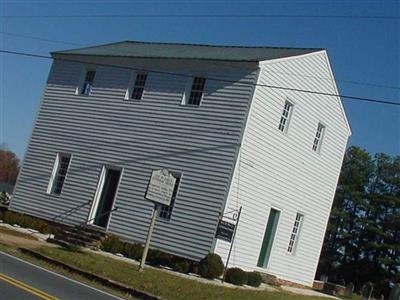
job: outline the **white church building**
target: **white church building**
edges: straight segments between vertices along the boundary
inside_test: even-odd
[[[115,234],[130,242],[144,243],[153,206],[144,196],[153,170],[169,169],[176,179],[171,205],[160,206],[151,245],[155,248],[198,261],[209,252],[216,252],[226,261],[231,243],[215,236],[221,216],[228,221],[234,211],[242,207],[229,265],[271,274],[281,279],[310,286],[313,282],[350,130],[337,88],[326,51],[322,49],[223,46],[123,41],[117,43],[51,53],[54,60],[21,171],[10,206],[12,210],[50,220],[67,211],[75,211],[61,222],[71,226],[87,222],[93,228]]]

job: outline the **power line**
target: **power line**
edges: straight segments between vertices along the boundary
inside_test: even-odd
[[[381,84],[363,82],[350,80],[346,80],[335,78],[335,81],[342,82],[350,84],[361,85],[375,87],[380,88],[393,89],[400,90],[400,86],[383,85]],[[292,76],[304,78],[311,78],[332,81],[332,78],[309,75],[294,73],[286,72],[282,72],[267,70],[264,72],[275,74],[279,74]]]
[[[48,39],[37,37],[26,35],[21,34],[13,33],[2,31],[0,31],[0,35],[1,34],[9,36],[13,36],[21,38],[36,40],[47,42],[58,43],[73,45],[78,46],[85,46],[85,45],[77,43],[65,41],[60,40]]]
[[[373,103],[391,105],[400,106],[400,102],[397,102],[384,100],[355,96],[338,94],[316,91],[306,90],[295,88],[277,86],[264,84],[250,83],[238,83],[235,81],[221,78],[205,77],[208,80],[222,82],[247,86],[255,86],[297,92],[319,95],[344,98],[351,100],[363,101]],[[195,77],[187,74],[180,73],[163,71],[147,69],[129,67],[110,64],[100,63],[91,63],[90,64],[101,66],[118,68],[121,69],[126,69],[135,71],[169,75],[191,78]],[[0,49],[0,53],[10,54],[15,55],[45,59],[53,60],[53,57],[23,52],[12,51]],[[54,58],[57,60],[87,64],[87,61],[63,58]]]
[[[80,15],[6,15],[0,16],[2,18],[33,18],[31,19],[40,18],[46,19],[55,18],[68,18],[72,19],[77,18],[98,18],[96,19],[105,18],[247,18],[245,19],[254,18],[276,18],[299,19],[314,19],[312,18],[321,19],[362,19],[366,20],[370,19],[385,20],[398,20],[400,17],[393,15],[349,15],[301,15],[279,14],[124,14],[107,14],[97,15],[84,14]]]
[[[46,42],[66,44],[78,46],[84,46],[82,47],[89,46],[84,44],[66,41],[60,40],[49,39],[41,38],[29,35],[22,35],[22,34],[0,31],[0,34],[22,38],[37,40]],[[351,80],[347,80],[335,78],[336,82],[342,82],[350,84],[359,85],[369,86],[379,88],[393,89],[400,90],[400,86],[395,86],[387,85],[372,83],[363,82]],[[332,78],[300,74],[285,72],[280,72],[276,71],[266,70],[267,73],[280,74],[294,76],[304,78],[312,78],[330,81],[332,81]]]

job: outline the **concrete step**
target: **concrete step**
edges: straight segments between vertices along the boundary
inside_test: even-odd
[[[92,230],[87,230],[86,228],[76,227],[72,227],[74,228],[69,228],[66,231],[70,232],[72,234],[84,235],[85,236],[92,239],[102,239],[106,236],[105,232],[99,232]]]
[[[93,242],[100,241],[102,240],[97,237],[80,233],[73,232],[67,231],[65,231],[55,236],[62,238],[63,237],[67,237],[77,239],[83,241],[87,243],[91,243]]]
[[[74,246],[77,247],[87,247],[93,249],[98,249],[100,245],[106,234],[105,232],[96,230],[96,228],[89,228],[85,226],[79,226],[74,227],[68,227],[64,228],[54,236],[54,242],[62,246],[69,248]]]

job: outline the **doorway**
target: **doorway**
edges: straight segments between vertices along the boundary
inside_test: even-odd
[[[106,229],[111,215],[111,212],[121,176],[121,170],[107,167],[104,166],[101,173],[97,189],[93,203],[91,212],[89,218],[89,224],[93,224]]]
[[[271,208],[266,228],[258,261],[257,266],[260,267],[266,268],[268,264],[272,249],[273,243],[277,229],[280,215],[280,211],[279,211],[275,209]]]

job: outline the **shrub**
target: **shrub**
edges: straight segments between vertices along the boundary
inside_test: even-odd
[[[149,251],[147,257],[147,262],[152,265],[159,266],[163,265],[164,266],[170,266],[171,264],[171,259],[172,259],[171,255],[156,249],[149,249]]]
[[[15,224],[20,226],[24,228],[28,228],[33,229],[46,234],[55,232],[55,228],[52,226],[47,222],[38,218],[29,216],[24,214],[10,211],[4,211],[1,217],[4,222],[13,225]]]
[[[247,272],[239,268],[229,268],[226,272],[225,277],[225,281],[236,285],[242,285],[247,283]]]
[[[208,253],[199,263],[199,272],[201,276],[205,278],[212,279],[219,277],[223,272],[224,266],[221,258],[218,254]]]
[[[260,285],[262,282],[262,277],[260,273],[255,271],[253,272],[248,272],[247,275],[247,285],[255,287],[261,286]]]
[[[2,191],[4,192],[0,192],[0,202],[1,204],[5,204],[8,203],[8,197],[6,193],[7,192]]]
[[[179,257],[174,257],[171,262],[171,266],[174,271],[187,274],[190,270],[190,263],[187,259]]]
[[[101,242],[100,247],[100,249],[107,252],[116,253],[122,253],[123,255],[124,249],[124,244],[117,236],[113,235],[109,234],[111,235],[107,235],[105,239]]]
[[[142,256],[143,250],[143,246],[139,244],[137,244],[125,243],[124,246],[123,254],[127,257],[132,259],[139,260]]]
[[[195,274],[199,274],[199,263],[194,261],[192,261],[190,265],[190,269],[189,272]]]
[[[178,272],[187,273],[189,272],[191,267],[192,261],[184,258],[172,255],[156,249],[149,249],[146,260],[146,264],[147,263],[154,266],[167,266]],[[110,234],[103,240],[100,246],[100,249],[107,252],[116,253],[121,253],[126,257],[138,260],[142,259],[143,250],[143,246],[139,244],[131,243],[125,243],[120,240],[117,236]]]

